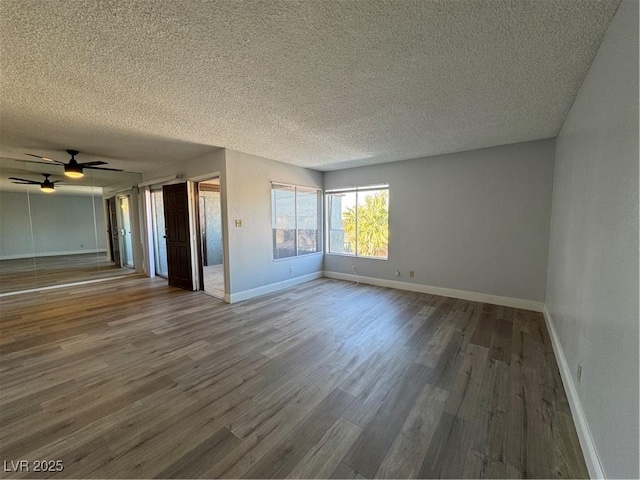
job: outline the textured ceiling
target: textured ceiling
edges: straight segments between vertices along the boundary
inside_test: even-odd
[[[417,0],[193,1],[0,0],[0,40],[1,44],[0,155],[23,158],[24,151],[65,158],[64,148],[76,148],[86,155],[83,160],[106,159],[112,166],[143,172],[220,146],[320,170],[406,159],[556,136],[620,0]]]

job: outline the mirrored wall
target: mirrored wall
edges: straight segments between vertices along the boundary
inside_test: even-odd
[[[137,268],[134,251],[137,198],[137,184],[141,181],[138,173],[85,169],[83,178],[72,179],[65,176],[62,166],[30,163],[0,157],[0,294],[95,280],[134,273]],[[47,177],[53,184],[53,188],[41,188]]]

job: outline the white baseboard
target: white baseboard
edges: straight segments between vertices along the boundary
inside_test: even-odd
[[[385,287],[431,294],[479,302],[510,307],[539,312],[543,311],[544,307],[544,303],[534,301],[474,292],[418,284],[368,277],[358,276],[358,282]],[[356,282],[356,277],[352,274],[347,274],[329,271],[324,271],[324,277]]]
[[[106,252],[106,249],[86,249],[70,251],[48,252],[36,253],[30,254],[26,254],[4,255],[0,256],[0,260],[27,259],[37,257],[63,256],[70,255],[88,254],[95,253],[101,253]]]
[[[323,277],[323,272],[320,271],[309,274],[293,278],[288,280],[275,283],[231,294],[225,293],[224,297],[224,301],[228,303],[234,303],[260,296],[276,292],[303,283]]]
[[[596,447],[573,380],[572,372],[568,364],[561,344],[553,323],[552,318],[546,306],[543,311],[546,324],[550,335],[555,356],[557,360],[562,380],[567,396],[575,425],[587,467],[589,472],[590,478],[594,478],[602,479],[606,478],[597,451]]]

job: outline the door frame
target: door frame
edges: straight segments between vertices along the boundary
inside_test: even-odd
[[[150,263],[149,267],[150,277],[157,276],[168,280],[168,272],[164,274],[159,272],[157,266],[158,260],[157,249],[160,243],[161,242],[165,242],[164,237],[158,238],[157,234],[158,232],[156,222],[157,224],[157,219],[154,208],[155,201],[153,195],[154,192],[162,192],[163,190],[162,186],[156,186],[152,188],[148,188],[145,192],[145,198],[147,198],[150,206],[150,214],[148,217],[147,231],[149,232],[149,245],[150,253],[148,256]]]
[[[190,199],[190,204],[192,208],[192,214],[191,218],[194,226],[193,234],[194,244],[194,269],[198,275],[196,283],[198,289],[204,291],[204,280],[202,267],[199,210],[199,204],[198,183],[201,182],[218,178],[220,185],[220,197],[222,240],[223,260],[224,282],[224,301],[230,304],[230,276],[229,253],[229,246],[227,210],[227,200],[224,173],[220,171],[216,171],[206,174],[190,178],[193,194]]]
[[[120,229],[122,227],[118,196],[129,196],[129,208],[132,248],[134,269],[136,273],[145,273],[145,268],[146,252],[140,239],[146,230],[142,222],[142,218],[144,214],[142,210],[141,198],[138,187],[133,186],[131,189],[115,190],[103,195],[103,199],[107,201],[114,199],[116,212],[117,228]],[[109,207],[105,207],[105,212],[110,217]],[[120,253],[120,262],[122,265],[122,253]],[[121,242],[122,238],[118,234],[118,241]]]
[[[230,284],[231,280],[229,254],[229,240],[227,206],[226,183],[224,172],[217,170],[206,174],[189,177],[187,183],[189,202],[189,222],[191,245],[192,272],[194,289],[198,289],[202,279],[198,267],[200,260],[198,252],[198,203],[197,182],[208,180],[216,177],[220,179],[221,195],[221,207],[224,269],[225,285],[224,301],[230,304]],[[145,232],[144,255],[145,269],[150,277],[155,276],[155,261],[152,242],[151,219],[152,214],[150,196],[150,189],[171,184],[185,182],[182,173],[139,184],[143,191],[144,206],[142,212],[144,219],[143,227]]]
[[[118,220],[118,238],[120,249],[120,259],[121,267],[136,270],[137,268],[136,242],[135,229],[135,217],[133,209],[134,207],[134,201],[130,192],[122,192],[115,195],[117,216]],[[123,198],[127,198],[127,204],[130,230],[129,232],[131,244],[131,252],[130,250],[132,266],[125,265],[125,254],[130,255],[126,251],[126,234],[121,232],[126,231],[124,218],[121,206],[121,202]]]
[[[144,272],[150,277],[157,277],[162,278],[168,281],[168,278],[157,274],[155,267],[155,260],[153,222],[152,218],[154,214],[152,206],[151,195],[151,191],[158,189],[162,190],[162,186],[183,183],[182,175],[173,175],[168,177],[141,183],[137,186],[140,189],[142,201],[141,210],[142,234],[144,241],[143,249],[142,253],[144,265]]]
[[[220,189],[221,233],[223,261],[224,290],[223,299],[227,298],[228,294],[228,284],[227,280],[228,270],[227,264],[228,254],[226,234],[225,210],[223,207],[223,190],[221,173],[211,175],[206,178],[201,178],[193,182],[194,186],[194,198],[196,229],[197,266],[199,278],[198,279],[198,289],[205,292],[204,277],[204,259],[202,239],[203,235],[201,220],[202,211],[201,213],[199,190],[199,184],[206,181],[216,179],[218,180]]]

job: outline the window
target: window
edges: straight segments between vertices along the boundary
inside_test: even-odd
[[[272,215],[273,249],[274,259],[279,259],[310,254],[320,252],[321,192],[317,189],[272,183]]]
[[[389,189],[388,184],[376,186],[327,191],[328,219],[328,253],[388,259],[388,231]]]

